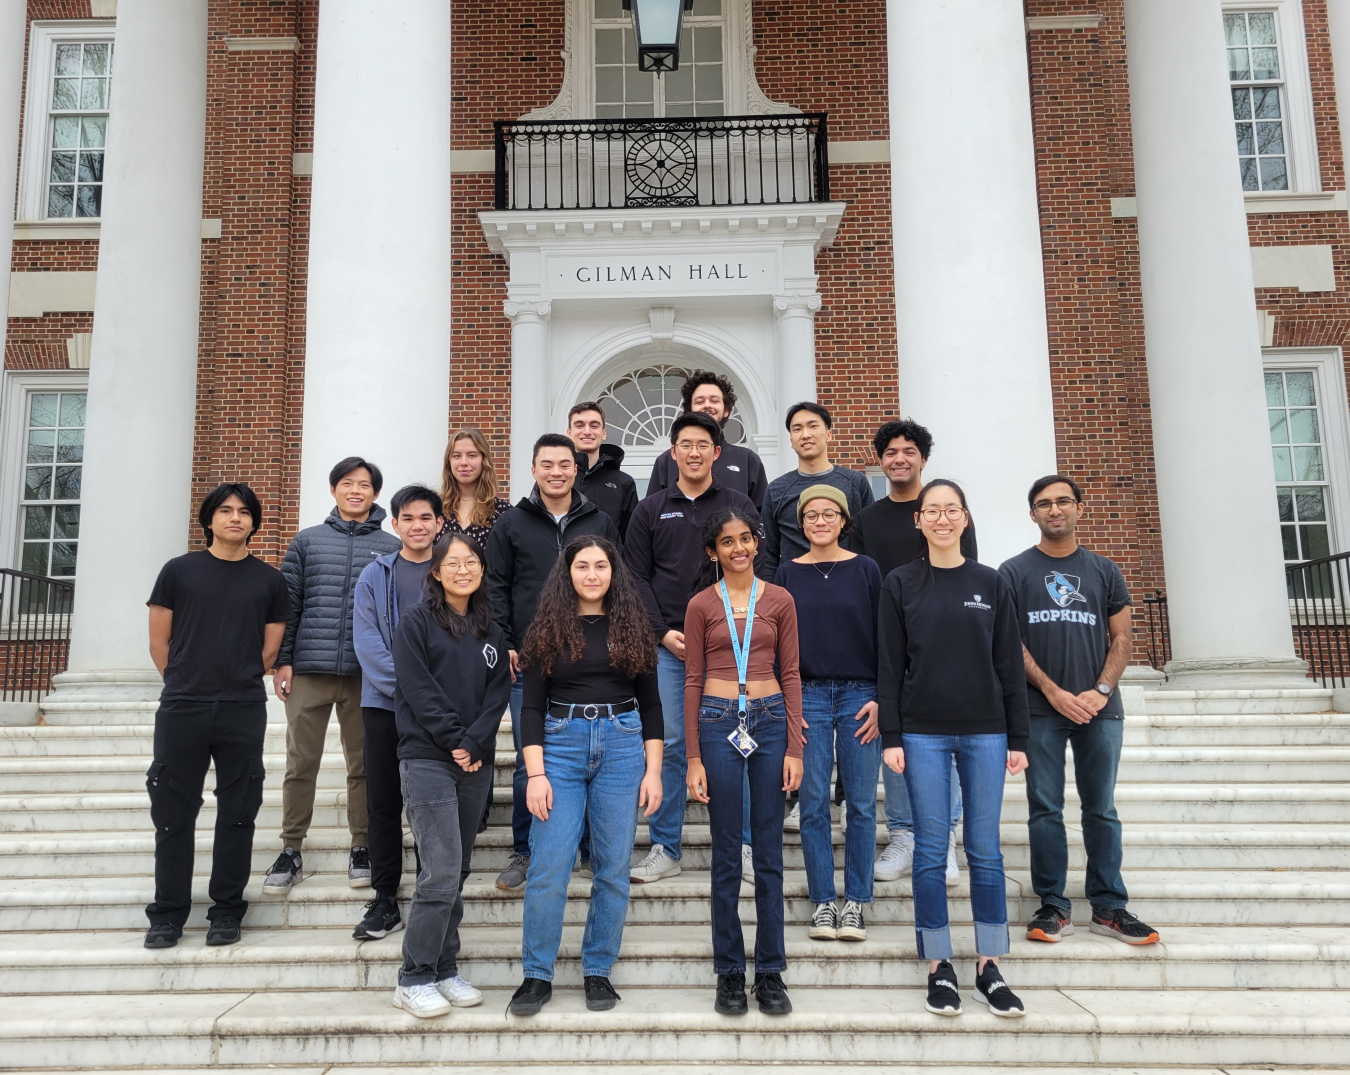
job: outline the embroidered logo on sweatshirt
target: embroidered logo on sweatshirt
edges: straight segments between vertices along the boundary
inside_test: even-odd
[[[681,511],[672,511],[674,512],[669,512],[659,515],[659,519],[662,520],[678,518],[684,518],[684,513]]]
[[[728,464],[726,467],[726,470],[739,473],[740,471],[740,466]]]
[[[495,668],[498,658],[498,654],[494,646],[489,643],[484,645],[482,652],[486,663],[490,669]]]
[[[990,610],[992,606],[982,601],[982,597],[978,594],[973,594],[973,600],[964,602],[964,607],[969,608],[975,608],[983,610]]]

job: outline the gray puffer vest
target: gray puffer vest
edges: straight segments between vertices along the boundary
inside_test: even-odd
[[[292,608],[276,666],[292,665],[294,673],[361,674],[353,643],[353,593],[362,570],[377,557],[402,548],[398,538],[380,529],[387,513],[375,504],[366,520],[358,522],[343,520],[335,507],[323,524],[301,530],[290,543],[281,568],[291,596]]]

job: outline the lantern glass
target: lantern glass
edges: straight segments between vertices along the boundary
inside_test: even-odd
[[[680,43],[683,15],[689,0],[628,0],[627,6],[631,8],[639,58],[639,68],[644,71],[664,72],[677,70],[679,63]]]

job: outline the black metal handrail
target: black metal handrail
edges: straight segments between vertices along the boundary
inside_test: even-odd
[[[495,204],[497,209],[572,209],[793,204],[829,201],[829,184],[826,112],[787,115],[616,120],[495,121]]]
[[[0,569],[0,701],[36,702],[51,690],[52,677],[66,670],[69,653],[70,630],[74,583],[8,569]]]
[[[1155,590],[1152,596],[1144,595],[1143,602],[1146,610],[1149,639],[1148,652],[1150,666],[1156,670],[1162,671],[1171,659],[1170,623],[1168,615],[1167,596],[1162,590]]]
[[[1350,552],[1286,566],[1286,579],[1296,651],[1309,665],[1309,674],[1326,688],[1350,686]]]

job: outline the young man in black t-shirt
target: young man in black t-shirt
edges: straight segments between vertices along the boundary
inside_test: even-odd
[[[156,838],[155,898],[145,910],[151,924],[143,942],[148,949],[176,946],[190,911],[196,821],[208,766],[214,761],[216,772],[216,819],[206,945],[236,944],[248,902],[242,898],[250,868],[255,820],[264,792],[263,746],[267,719],[263,674],[274,665],[290,611],[289,595],[281,572],[248,553],[247,544],[261,524],[261,507],[254,492],[244,483],[223,484],[205,498],[198,514],[208,548],[172,559],[162,568],[149,599],[150,654],[164,681],[154,729],[154,760],[146,777]]]
[[[1010,584],[1017,609],[1028,681],[1031,729],[1027,781],[1032,884],[1043,905],[1028,924],[1027,939],[1054,942],[1073,932],[1070,901],[1065,896],[1069,855],[1063,817],[1066,744],[1072,748],[1087,864],[1085,893],[1092,908],[1090,931],[1137,945],[1156,943],[1160,935],[1125,909],[1128,898],[1121,874],[1122,850],[1121,827],[1114,805],[1114,788],[1122,743],[1123,709],[1116,687],[1129,658],[1131,646],[1131,599],[1117,564],[1078,545],[1076,530],[1084,513],[1081,488],[1071,478],[1051,474],[1033,483],[1028,499],[1041,539],[1037,545],[1003,563],[999,574]]]

